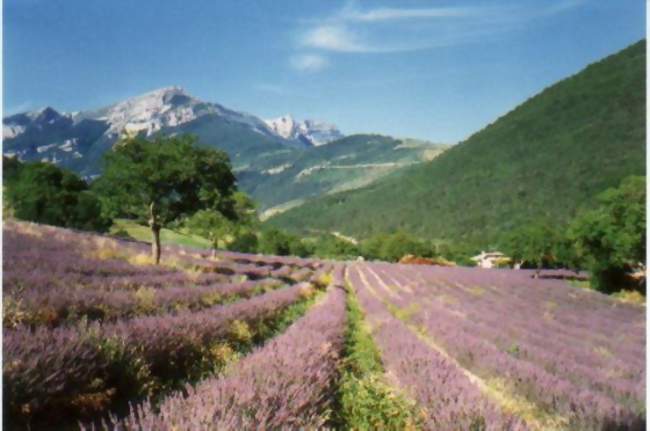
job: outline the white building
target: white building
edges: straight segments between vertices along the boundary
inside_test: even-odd
[[[478,267],[483,268],[492,268],[497,266],[497,262],[501,260],[508,259],[503,253],[496,251],[492,252],[488,252],[482,251],[479,255],[472,257],[471,260],[476,262]]]

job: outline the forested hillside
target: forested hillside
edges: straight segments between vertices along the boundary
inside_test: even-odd
[[[592,207],[596,195],[609,187],[616,186],[625,176],[645,174],[645,41],[641,41],[618,53],[589,66],[579,73],[546,89],[431,162],[398,172],[365,188],[320,198],[270,219],[269,224],[289,229],[310,229],[332,230],[359,237],[397,229],[432,238],[444,238],[485,246],[496,243],[501,236],[512,228],[540,219],[555,224],[565,224],[582,207]]]

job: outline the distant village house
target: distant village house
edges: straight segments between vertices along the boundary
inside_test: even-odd
[[[482,251],[480,254],[471,258],[472,261],[476,262],[476,265],[481,268],[492,268],[501,267],[510,263],[511,259],[506,256],[502,253],[497,251],[489,252]],[[517,264],[514,269],[519,269]]]

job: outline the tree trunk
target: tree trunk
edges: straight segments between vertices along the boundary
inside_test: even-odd
[[[152,202],[150,206],[150,218],[149,222],[152,232],[152,258],[157,266],[160,262],[161,253],[160,242],[160,230],[161,228],[155,208],[155,204]]]

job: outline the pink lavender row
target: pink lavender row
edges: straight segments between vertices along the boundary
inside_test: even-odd
[[[372,295],[357,270],[351,269],[348,273],[362,306],[373,329],[373,337],[381,353],[383,363],[388,375],[404,392],[415,400],[423,411],[424,429],[431,430],[463,429],[500,430],[525,430],[528,426],[521,420],[505,413],[497,406],[491,402],[456,364],[419,340],[416,335],[401,322],[391,315],[384,304]],[[370,288],[376,289],[374,285]]]
[[[566,336],[562,333],[563,325],[553,329],[546,318],[531,319],[530,316],[542,313],[526,304],[511,306],[512,310],[508,310],[508,298],[495,298],[497,290],[486,289],[478,295],[460,285],[442,291],[446,296],[444,301],[431,300],[426,303],[425,310],[442,322],[448,324],[451,330],[463,329],[483,342],[490,341],[502,350],[516,348],[516,357],[537,363],[559,375],[618,397],[624,400],[636,397],[643,399],[644,389],[640,379],[646,370],[643,361],[637,366],[638,357],[634,355],[628,359],[624,352],[617,352],[617,355],[599,354],[594,345],[584,342],[585,334],[580,338]],[[422,303],[422,298],[436,298],[431,293],[437,286],[430,284],[426,286],[411,286],[412,294],[404,294],[398,299],[392,299],[396,306],[404,307],[416,301]],[[604,368],[615,374],[604,376],[600,370]],[[619,373],[626,376],[625,380],[615,375]],[[389,282],[388,273],[381,275]],[[472,316],[471,321],[461,316]],[[551,331],[554,337],[547,336]],[[452,297],[456,301],[448,301]],[[543,303],[539,307],[544,310]]]
[[[459,300],[456,307],[448,302],[426,301],[427,290],[414,288],[411,294],[403,293],[399,299],[392,298],[392,302],[399,307],[406,307],[416,302],[424,306],[414,312],[412,322],[427,329],[433,338],[442,343],[447,351],[464,365],[482,375],[507,376],[519,391],[547,411],[557,411],[567,416],[573,421],[572,426],[582,429],[606,426],[616,426],[625,429],[635,429],[644,423],[642,408],[643,386],[637,379],[644,377],[644,370],[635,372],[634,367],[623,370],[632,373],[632,378],[622,379],[603,374],[603,368],[584,367],[578,361],[581,347],[577,339],[575,343],[555,344],[547,333],[545,351],[542,340],[537,340],[541,346],[526,343],[532,339],[529,335],[542,318],[511,324],[512,313],[499,313],[493,305],[468,296],[466,301]],[[510,350],[498,344],[510,344]],[[509,337],[510,343],[499,342]],[[592,357],[599,354],[591,350]],[[463,289],[456,288],[455,295]]]
[[[546,352],[557,360],[576,368],[582,367],[588,373],[583,379],[595,383],[594,373],[603,367],[611,371],[620,370],[623,375],[633,374],[628,379],[637,383],[639,373],[645,373],[644,349],[645,345],[645,335],[642,331],[644,320],[638,309],[612,307],[596,302],[587,308],[584,303],[589,304],[590,295],[583,299],[583,305],[567,308],[566,303],[574,298],[552,301],[543,295],[561,289],[567,291],[569,286],[556,286],[554,281],[551,285],[544,281],[527,280],[532,285],[520,285],[515,289],[509,289],[506,283],[499,287],[455,284],[452,288],[441,285],[433,278],[430,283],[412,286],[416,290],[410,295],[404,295],[402,299],[404,305],[413,300],[415,295],[425,295],[440,287],[446,298],[455,300],[437,301],[433,304],[448,311],[471,315],[473,324],[482,325],[492,332],[490,339],[499,340],[510,345],[520,340],[526,347]],[[619,314],[637,318],[628,323],[608,317],[613,311]],[[585,327],[576,323],[574,318],[591,323]],[[391,278],[391,271],[385,271],[381,277]],[[617,328],[617,332],[609,333],[611,327]],[[550,368],[564,368],[559,365],[550,365]],[[503,320],[502,315],[507,315],[508,319]],[[611,382],[616,378],[606,378]],[[379,271],[383,269],[374,267]]]
[[[34,278],[34,274],[45,274],[50,281],[68,277],[75,278],[81,281],[90,277],[141,275],[150,276],[167,276],[174,275],[177,271],[161,266],[134,266],[123,260],[111,259],[102,260],[94,259],[85,256],[86,250],[75,242],[65,242],[56,237],[50,238],[43,238],[14,231],[4,228],[3,233],[3,270],[5,277],[5,283],[13,284],[30,283],[22,278]]]
[[[143,388],[152,381],[177,381],[187,378],[209,345],[227,337],[235,320],[244,322],[251,328],[263,328],[281,311],[301,298],[306,286],[298,284],[288,288],[282,289],[226,306],[217,306],[198,312],[183,312],[176,315],[141,317],[104,325],[94,324],[84,327],[38,328],[33,332],[26,328],[4,332],[3,341],[4,366],[3,375],[5,406],[18,415],[27,409],[31,412],[47,410],[61,400],[114,389],[118,392],[117,397],[144,393]]]
[[[229,259],[241,262],[256,263],[263,263],[269,265],[285,265],[301,267],[308,267],[315,270],[321,263],[321,261],[315,259],[284,256],[279,256],[259,255],[220,250],[217,252],[217,256],[222,258]]]
[[[214,430],[271,429],[276,430],[319,429],[327,424],[328,416],[336,390],[339,360],[343,348],[346,317],[345,308],[345,293],[341,288],[332,287],[323,301],[298,320],[284,333],[238,362],[236,368],[226,375],[205,380],[195,388],[187,386],[186,393],[179,392],[165,399],[156,412],[150,403],[145,403],[133,409],[130,415],[122,421],[114,420],[111,428],[118,430]]]
[[[46,241],[30,235],[22,234],[17,235],[12,231],[5,231],[4,254],[4,293],[11,292],[28,288],[61,288],[81,286],[100,287],[108,289],[125,288],[183,286],[201,285],[219,281],[226,281],[229,276],[242,276],[256,280],[271,276],[272,266],[244,265],[230,262],[220,263],[213,262],[205,269],[214,272],[206,272],[192,278],[183,272],[156,266],[134,266],[123,260],[102,260],[86,258],[82,255],[83,251],[55,239]],[[292,282],[292,271],[288,270],[287,278]],[[38,266],[32,263],[39,262]]]
[[[88,235],[64,229],[33,225],[32,228],[43,232],[41,237],[6,228],[3,230],[4,236],[3,250],[5,258],[3,266],[5,271],[10,273],[9,284],[25,283],[22,276],[28,275],[35,270],[33,262],[39,262],[38,270],[49,274],[51,279],[61,279],[68,276],[82,283],[88,277],[98,277],[117,278],[127,276],[164,276],[181,277],[178,271],[168,267],[151,265],[135,266],[121,259],[97,259],[86,256],[100,248]],[[180,253],[176,247],[166,247],[171,254],[168,258],[207,272],[216,272],[228,275],[239,274],[247,275],[250,279],[258,279],[268,277],[272,271],[286,265],[296,268],[314,269],[320,265],[312,262],[284,262],[275,258],[251,260],[247,263],[224,260],[217,261]],[[110,239],[120,245],[120,252],[149,252],[130,242]],[[51,229],[53,235],[44,237]],[[11,273],[17,274],[11,278]]]
[[[163,247],[164,254],[170,254],[177,258],[184,259],[188,262],[192,262],[198,265],[210,265],[216,262],[231,261],[235,263],[244,264],[267,266],[277,269],[283,266],[287,266],[295,268],[308,268],[313,270],[318,268],[322,264],[319,260],[285,256],[278,256],[260,255],[221,250],[209,250],[177,245],[168,245]]]
[[[615,340],[609,340],[599,334],[602,326],[616,326],[615,322],[606,318],[586,328],[567,322],[566,314],[572,313],[588,321],[610,310],[596,303],[587,312],[576,310],[568,310],[557,302],[546,299],[540,293],[549,292],[557,286],[545,286],[546,282],[539,281],[537,286],[520,286],[512,292],[505,283],[501,286],[479,285],[474,284],[466,286],[457,282],[450,286],[445,280],[432,278],[426,283],[410,283],[406,280],[400,282],[414,290],[410,295],[406,292],[401,294],[402,307],[413,301],[415,293],[433,298],[436,291],[439,295],[436,305],[461,314],[472,314],[474,323],[483,322],[495,330],[495,336],[515,338],[524,337],[528,339],[528,345],[536,340],[540,348],[548,350],[550,342],[562,350],[567,346],[575,346],[576,361],[588,364],[592,361],[609,361],[610,366],[622,361],[627,369],[633,368],[644,369],[642,354],[645,338],[643,334],[634,335],[643,324],[642,316],[633,324],[619,324],[620,332]],[[395,277],[395,273],[378,266],[373,266],[372,270],[381,274],[388,284],[399,284]],[[593,350],[597,347],[606,347],[618,353],[615,355],[594,355]],[[626,339],[623,343],[619,342],[621,332]],[[555,334],[551,341],[548,336],[549,331]],[[505,321],[500,318],[506,313],[509,318]],[[626,313],[623,309],[618,313]],[[536,320],[529,317],[537,316]]]
[[[14,295],[5,295],[4,299],[6,304],[10,301],[15,301],[17,310],[13,311],[6,306],[3,323],[5,327],[13,327],[22,323],[32,326],[44,325],[55,327],[64,324],[71,324],[84,317],[89,320],[114,321],[120,318],[131,318],[138,315],[146,315],[174,313],[184,310],[195,311],[238,298],[248,298],[256,294],[281,286],[282,282],[272,279],[265,279],[258,281],[248,281],[240,283],[221,283],[191,288],[185,287],[171,287],[166,289],[132,290],[119,289],[115,290],[95,289],[88,287],[75,287],[37,288],[26,289]]]
[[[560,307],[568,312],[559,315],[573,326],[582,322],[583,317],[608,321],[603,330],[611,325],[632,324],[638,323],[640,317],[645,315],[645,311],[637,305],[622,303],[608,296],[594,291],[573,287],[561,280],[548,280],[531,278],[525,271],[503,270],[484,270],[472,268],[452,268],[447,274],[453,274],[454,279],[461,284],[468,286],[483,286],[490,285],[499,287],[499,292],[509,296],[514,295],[517,301],[538,303],[545,301],[553,301]],[[435,276],[443,272],[436,268],[422,268],[423,273]],[[575,318],[575,311],[586,315]]]
[[[519,271],[460,270],[455,268],[447,269],[411,269],[412,278],[401,281],[406,285],[418,286],[423,292],[439,291],[455,301],[444,306],[462,311],[470,305],[485,311],[474,316],[477,320],[489,315],[496,317],[507,313],[509,328],[515,330],[529,324],[529,331],[536,331],[545,341],[548,332],[554,332],[554,339],[560,339],[568,343],[589,344],[589,350],[598,346],[604,347],[638,367],[644,367],[643,354],[645,349],[644,313],[641,307],[622,304],[600,294],[573,288],[559,281],[537,280],[519,276]],[[373,269],[389,280],[399,283],[399,271],[374,264]],[[427,277],[422,281],[411,281],[424,273]],[[537,314],[538,319],[529,319]]]

